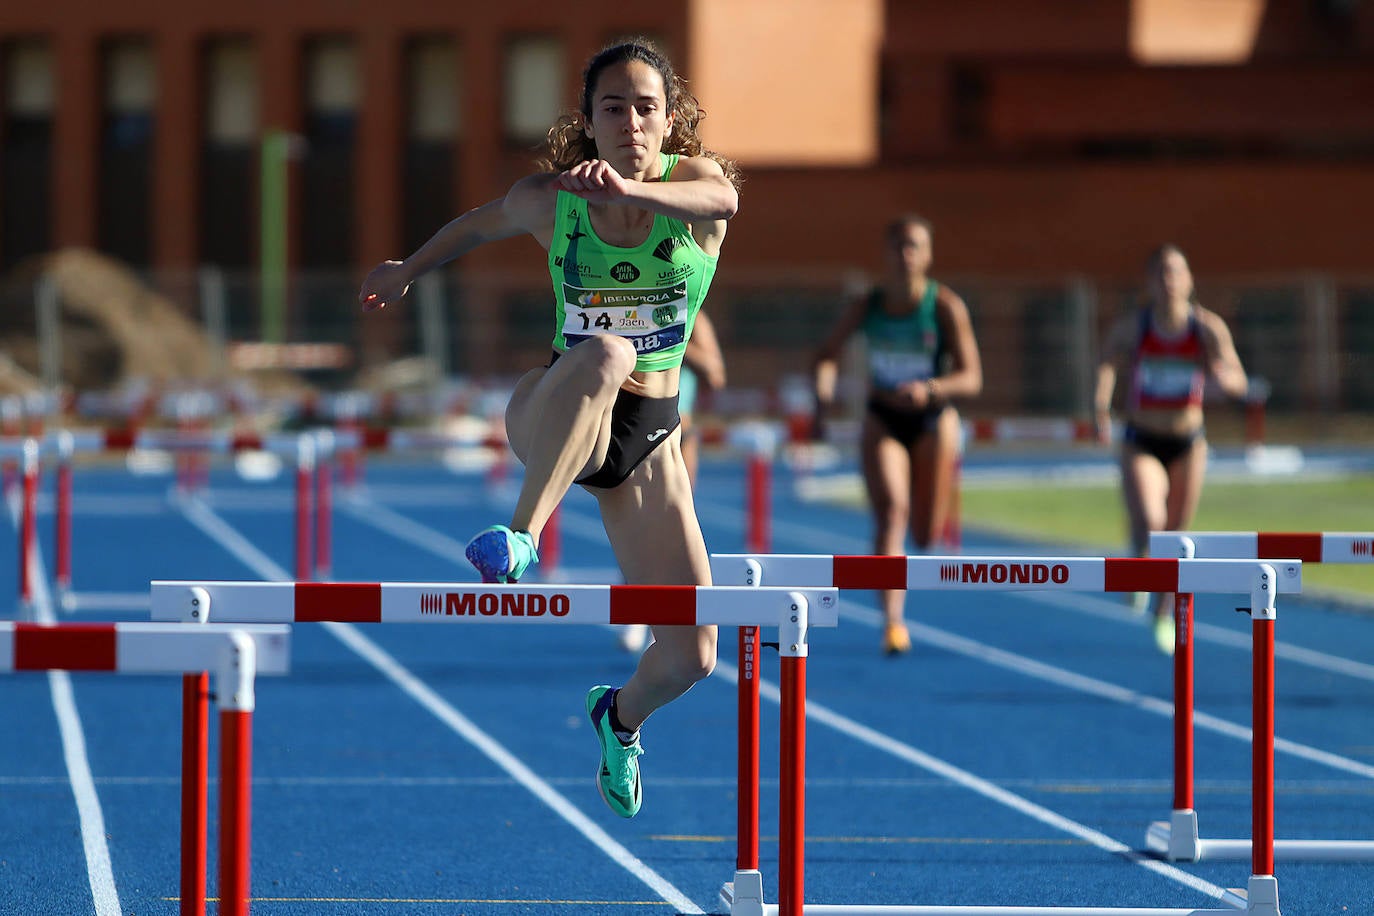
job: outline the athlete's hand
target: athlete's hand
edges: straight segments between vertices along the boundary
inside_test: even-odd
[[[906,383],[898,387],[895,393],[900,401],[905,402],[902,406],[918,410],[922,410],[930,406],[929,389],[926,381],[921,380]]]
[[[631,182],[623,177],[606,160],[586,160],[559,175],[556,181],[556,186],[590,202],[603,203],[619,201],[629,196]]]
[[[380,309],[391,303],[398,301],[405,295],[410,285],[410,281],[402,262],[390,260],[382,263],[369,272],[362,284],[358,297],[363,310],[368,311]]]

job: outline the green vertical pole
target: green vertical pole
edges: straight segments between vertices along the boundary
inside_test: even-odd
[[[267,130],[262,137],[260,168],[260,281],[261,286],[260,317],[261,341],[271,343],[284,343],[285,337],[287,255],[288,171],[289,134],[282,130]]]

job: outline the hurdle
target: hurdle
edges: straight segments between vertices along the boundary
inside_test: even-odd
[[[1151,822],[1146,833],[1147,848],[1174,861],[1241,860],[1251,855],[1251,840],[1200,838],[1194,795],[1194,594],[1176,591],[1175,603],[1173,804],[1169,820]],[[1374,564],[1374,533],[1185,532],[1165,531],[1149,533],[1149,553],[1155,557],[1173,556],[1271,560],[1291,558],[1306,563]],[[1374,861],[1374,840],[1305,840],[1275,839],[1273,853],[1275,858],[1293,861]]]
[[[1280,570],[1259,560],[1017,557],[999,556],[861,556],[736,554],[711,556],[713,581],[756,587],[793,583],[795,587],[833,587],[843,590],[1071,591],[1088,592],[1177,591],[1249,595],[1255,650],[1253,713],[1256,739],[1253,760],[1253,868],[1246,890],[1230,892],[1225,902],[1239,905],[1252,916],[1279,916],[1277,883],[1273,873],[1273,630],[1276,617],[1276,594],[1301,591],[1301,562],[1285,561]],[[719,897],[732,916],[847,916],[872,913],[894,916],[1193,916],[1236,913],[1236,908],[1215,910],[1105,907],[864,905],[802,903],[802,843],[779,848],[779,903],[765,904],[758,861],[758,797],[744,787],[757,785],[759,685],[752,662],[759,653],[757,634],[740,633],[739,711],[740,715],[738,860],[734,880],[723,885]]]
[[[27,606],[31,600],[28,576],[29,560],[36,548],[36,515],[38,483],[44,452],[55,454],[54,536],[54,585],[58,606],[70,614],[85,605],[143,610],[147,606],[142,600],[130,605],[128,596],[107,594],[82,595],[74,590],[72,557],[73,463],[76,454],[127,452],[142,450],[168,451],[177,454],[237,454],[256,450],[295,457],[294,552],[296,575],[300,579],[327,577],[330,566],[330,442],[328,434],[309,433],[274,435],[223,431],[121,429],[83,432],[57,431],[44,439],[0,440],[0,451],[8,453],[18,449],[23,456],[23,496],[19,542],[20,566],[19,590],[21,603]],[[185,495],[199,479],[194,476],[178,480],[178,493]]]
[[[152,617],[158,621],[405,623],[572,625],[636,624],[694,626],[777,627],[782,658],[782,745],[786,750],[780,763],[786,848],[801,848],[805,727],[805,668],[809,628],[838,625],[838,591],[833,587],[759,588],[670,585],[492,585],[468,583],[351,583],[172,581],[155,580],[150,584]]]
[[[50,623],[0,622],[0,672],[57,670],[138,674],[182,674],[185,680],[205,678],[205,671],[214,671],[220,708],[219,913],[225,916],[246,916],[249,911],[251,760],[251,741],[256,675],[285,675],[289,668],[289,628],[284,626],[189,626],[163,623]],[[202,718],[192,731],[183,732],[183,761],[198,753],[201,764],[197,779],[188,783],[183,770],[181,840],[181,916],[204,916],[206,905],[206,858],[208,821],[205,803],[207,775],[207,724]]]

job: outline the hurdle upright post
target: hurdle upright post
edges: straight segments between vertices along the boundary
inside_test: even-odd
[[[315,468],[315,450],[313,438],[306,433],[297,438],[296,449],[295,532],[295,561],[296,579],[308,582],[312,577],[311,538],[311,498]]]
[[[29,574],[36,545],[36,508],[40,459],[38,443],[34,438],[25,438],[22,449],[22,500],[20,530],[19,573],[19,587],[21,603],[24,608],[32,607],[33,585]]]
[[[183,674],[182,688],[181,851],[181,916],[205,916],[208,812],[207,796],[208,774],[208,712],[209,684],[207,672]]]
[[[803,916],[804,888],[804,806],[806,719],[806,673],[808,616],[805,596],[793,594],[792,613],[779,627],[779,650],[781,657],[780,687],[781,693],[779,847],[779,916]]]
[[[335,437],[333,431],[325,429],[317,432],[314,507],[315,520],[314,531],[314,578],[319,581],[329,578],[332,565],[332,476],[334,467]]]
[[[1174,786],[1170,830],[1169,859],[1195,860],[1198,854],[1199,830],[1194,801],[1194,737],[1195,643],[1195,597],[1192,593],[1176,592],[1174,598],[1175,632],[1174,674]],[[1195,543],[1185,536],[1180,541],[1180,558],[1191,559],[1195,554]]]
[[[57,456],[54,535],[55,543],[55,588],[60,604],[65,606],[69,598],[72,585],[71,540],[71,511],[73,480],[72,465],[76,441],[70,431],[62,430],[56,436]]]
[[[1274,728],[1275,675],[1274,666],[1277,577],[1271,566],[1262,563],[1262,573],[1257,575],[1251,596],[1253,642],[1252,805],[1252,873],[1248,886],[1248,912],[1260,916],[1279,916],[1277,881],[1274,875]]]
[[[256,648],[251,638],[236,632],[218,671],[217,688],[221,719],[219,916],[248,916],[250,888],[251,756],[252,714],[255,707],[254,682],[256,667]]]
[[[762,553],[770,551],[771,478],[773,461],[772,444],[766,435],[760,434],[750,451],[748,462],[748,524],[746,549]]]
[[[208,777],[209,675],[206,670],[182,675],[181,862],[181,897],[180,916],[205,916],[208,819]],[[209,596],[201,589],[192,591],[185,608],[184,619],[191,623],[208,623]]]

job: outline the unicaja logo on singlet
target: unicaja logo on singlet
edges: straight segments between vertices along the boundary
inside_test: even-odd
[[[673,253],[686,242],[675,236],[669,236],[661,241],[655,248],[653,252],[653,257],[672,263],[673,259]]]

